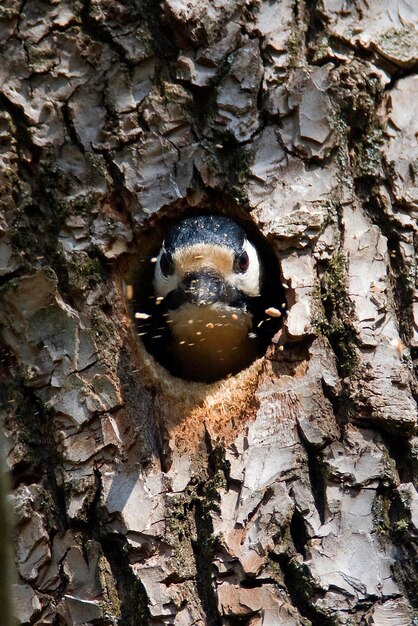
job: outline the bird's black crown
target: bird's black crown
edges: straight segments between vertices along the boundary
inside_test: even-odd
[[[196,244],[203,243],[227,247],[237,251],[241,251],[245,238],[245,233],[243,229],[232,220],[226,217],[213,215],[203,215],[188,218],[182,221],[171,229],[166,237],[164,245],[165,249],[169,252]]]

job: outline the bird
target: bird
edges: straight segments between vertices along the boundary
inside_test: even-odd
[[[186,380],[210,383],[236,373],[251,364],[260,354],[258,327],[261,319],[263,277],[265,273],[262,257],[242,226],[229,217],[218,215],[198,215],[182,219],[167,232],[155,261],[153,284],[156,311],[153,315],[153,325],[161,329],[153,335],[159,342],[158,354],[160,362],[174,374]]]

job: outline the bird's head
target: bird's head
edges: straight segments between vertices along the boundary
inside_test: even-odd
[[[187,218],[171,229],[163,243],[157,259],[154,278],[154,289],[156,297],[164,300],[165,308],[175,312],[185,306],[189,312],[195,306],[197,311],[202,307],[240,311],[247,308],[249,299],[260,296],[261,264],[256,248],[248,239],[245,232],[239,225],[229,218],[211,215]]]

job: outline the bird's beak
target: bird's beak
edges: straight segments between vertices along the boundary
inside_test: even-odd
[[[224,280],[221,275],[210,270],[203,269],[198,271],[187,273],[178,287],[167,295],[164,300],[164,305],[169,310],[175,310],[186,304],[193,304],[194,306],[217,305],[239,308],[241,309],[246,308],[246,298],[244,294]]]
[[[196,305],[201,306],[213,304],[224,300],[225,283],[219,275],[213,272],[203,271],[197,271],[185,275],[182,284],[182,289],[185,295],[185,299],[189,302]]]

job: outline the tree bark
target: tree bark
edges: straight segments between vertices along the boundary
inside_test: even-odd
[[[14,489],[16,563],[15,608],[18,624],[229,626],[410,625],[418,622],[417,569],[418,498],[416,490],[418,301],[416,261],[418,198],[418,10],[413,0],[293,0],[163,1],[141,0],[6,0],[0,11],[0,170],[1,382],[8,461]],[[279,260],[289,310],[282,334],[274,338],[265,356],[232,378],[209,385],[186,382],[169,375],[144,348],[131,317],[150,294],[153,257],[169,225],[183,216],[211,210],[254,225],[268,240]]]

